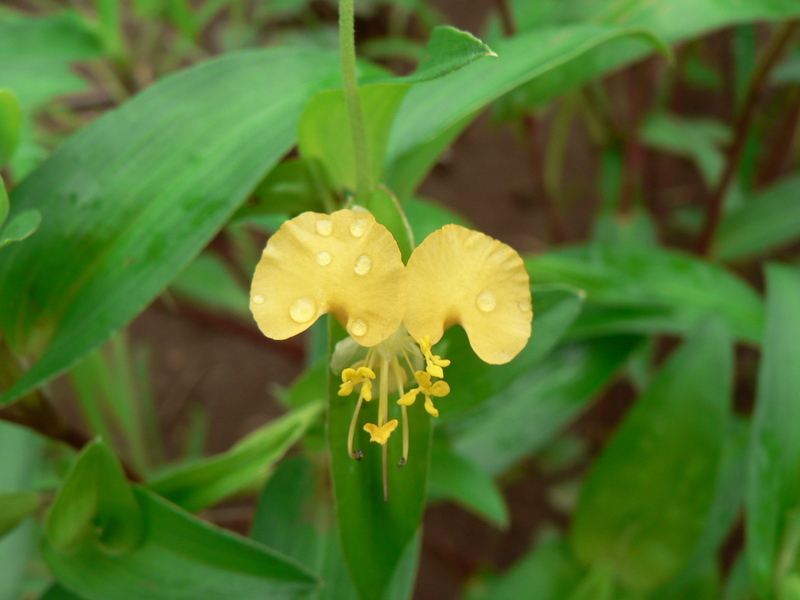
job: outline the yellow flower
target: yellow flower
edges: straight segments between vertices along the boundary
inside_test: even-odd
[[[531,333],[532,310],[529,279],[520,256],[510,247],[486,235],[455,225],[447,225],[431,234],[414,250],[406,266],[393,236],[368,213],[344,209],[330,214],[304,213],[284,223],[269,240],[254,275],[250,306],[261,331],[272,339],[285,339],[308,329],[322,314],[331,313],[367,355],[343,371],[339,395],[347,396],[361,386],[348,437],[348,451],[353,458],[361,458],[362,452],[353,448],[362,403],[373,399],[373,385],[378,385],[378,423],[366,423],[363,428],[383,449],[399,420],[389,418],[389,393],[397,393],[402,418],[403,450],[402,466],[408,458],[408,410],[421,392],[425,398],[424,409],[435,418],[439,414],[431,398],[448,396],[451,387],[442,379],[450,362],[432,351],[448,327],[459,323],[465,329],[474,352],[490,365],[507,363],[523,349]],[[405,392],[404,386],[413,375],[419,386]],[[346,351],[353,357],[353,344]]]

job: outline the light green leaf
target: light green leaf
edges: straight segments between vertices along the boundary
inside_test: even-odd
[[[0,538],[14,528],[27,517],[34,513],[40,505],[40,498],[38,493],[32,492],[18,492],[14,493],[4,493],[0,494]]]
[[[310,100],[304,110],[299,122],[299,150],[304,159],[317,161],[322,165],[335,189],[356,190],[356,165],[348,114],[343,90],[328,90],[319,93]],[[380,183],[383,179],[383,167],[387,141],[393,120],[402,100],[410,88],[409,84],[391,83],[379,83],[361,86],[359,90],[364,118],[372,181]],[[360,203],[364,203],[366,199],[360,199]]]
[[[489,397],[475,410],[451,427],[455,431],[453,442],[455,450],[491,474],[499,474],[508,469],[525,456],[542,448],[594,398],[611,380],[642,340],[634,335],[598,339],[583,343],[566,345],[552,352],[543,360],[513,380],[509,381],[506,388]]]
[[[0,175],[0,228],[2,228],[10,209],[9,201],[3,178]]]
[[[645,592],[654,590],[679,572],[689,560],[703,532],[713,501],[723,448],[731,394],[733,362],[731,342],[723,325],[711,321],[703,327],[670,358],[629,414],[588,475],[573,521],[570,540],[575,553],[589,565],[601,564],[612,567],[616,578],[634,590]]]
[[[139,546],[127,554],[118,556],[105,552],[95,544],[83,545],[70,554],[63,553],[46,540],[42,548],[44,558],[56,579],[88,600],[229,600],[233,598],[240,600],[307,600],[317,586],[315,578],[293,561],[261,545],[201,521],[148,491],[134,487],[136,503],[140,506],[146,534]]]
[[[800,176],[792,176],[776,184],[767,190],[758,194],[739,209],[725,216],[720,224],[714,250],[715,255],[725,260],[743,259],[765,254],[800,238]]]
[[[747,553],[751,581],[760,598],[770,598],[775,591],[772,585],[793,565],[783,560],[798,549],[784,543],[789,540],[789,516],[800,507],[800,405],[797,398],[800,391],[800,346],[797,342],[800,330],[800,273],[796,268],[771,264],[767,269],[767,316],[759,374],[756,406],[753,420],[746,494],[747,523],[746,532]]]
[[[701,320],[711,315],[719,315],[737,338],[752,344],[760,343],[763,324],[763,304],[757,293],[747,284],[722,267],[676,251],[643,247],[629,247],[623,251],[608,246],[588,245],[553,252],[525,261],[532,283],[561,282],[586,291],[587,307],[574,328],[577,335],[598,335],[623,332],[648,333],[664,331],[685,334],[691,332]]]
[[[322,403],[315,403],[294,411],[262,427],[240,441],[227,452],[198,462],[179,466],[151,480],[147,485],[150,489],[188,511],[195,512],[212,505],[234,494],[253,487],[265,479],[273,466],[319,417],[323,408]]]
[[[129,321],[191,261],[294,141],[296,126],[302,106],[315,91],[338,79],[338,56],[311,49],[290,48],[230,54],[159,81],[119,109],[94,122],[56,150],[50,159],[13,190],[11,211],[41,210],[44,224],[30,241],[0,252],[0,286],[4,291],[0,312],[0,324],[11,346],[35,364],[0,400],[6,403],[70,367]]]
[[[15,95],[11,90],[5,89],[0,89],[0,165],[6,163],[13,154],[19,142],[21,133],[23,115],[21,106]],[[2,225],[3,219],[3,215],[0,210],[0,225]]]
[[[23,212],[13,214],[0,231],[0,248],[15,242],[23,241],[37,231],[42,221],[42,216],[40,211],[36,209],[30,209]]]
[[[389,189],[381,185],[376,188],[366,203],[366,208],[375,216],[376,220],[388,229],[398,244],[403,261],[406,263],[416,245],[414,235],[405,213],[397,199]]]
[[[140,541],[144,533],[144,525],[140,508],[117,460],[105,444],[98,440],[87,446],[74,462],[47,516],[46,532],[49,542],[61,552],[71,553],[87,545],[99,548],[110,555],[123,555],[131,551]]]
[[[81,90],[86,87],[86,83],[70,71],[69,64],[75,61],[94,58],[100,55],[103,44],[84,19],[76,13],[62,12],[48,17],[33,17],[13,16],[7,13],[0,18],[0,87],[12,89],[24,109],[35,107],[60,94]]]
[[[430,495],[434,500],[442,498],[453,501],[499,528],[504,529],[509,526],[509,514],[503,495],[491,476],[474,464],[454,452],[446,441],[433,444],[430,478]]]

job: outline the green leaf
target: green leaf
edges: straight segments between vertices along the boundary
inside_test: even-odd
[[[685,334],[691,332],[699,322],[710,315],[719,315],[737,338],[752,344],[760,343],[763,324],[763,304],[757,292],[724,268],[679,252],[655,248],[629,246],[621,250],[614,246],[587,245],[548,253],[525,262],[533,284],[560,282],[586,291],[587,308],[574,327],[577,335],[593,335],[624,332],[642,333],[668,332]]]
[[[15,95],[11,90],[5,89],[0,89],[0,165],[5,164],[15,151],[20,139],[23,115],[21,106]],[[0,218],[0,226],[4,219]],[[2,212],[0,212],[0,217],[3,217]]]
[[[411,198],[404,205],[404,212],[414,235],[414,239],[422,241],[430,234],[448,224],[457,224],[467,228],[478,229],[462,216],[451,208],[435,201],[416,199]]]
[[[749,258],[765,254],[800,238],[800,204],[797,200],[800,193],[800,176],[793,176],[778,183],[767,190],[758,194],[739,209],[725,216],[720,224],[714,250],[715,255],[725,260],[733,260]]]
[[[413,232],[404,212],[397,199],[389,189],[381,185],[376,188],[366,203],[366,208],[375,216],[376,220],[388,229],[398,244],[403,261],[406,263],[416,245]]]
[[[102,42],[82,17],[72,12],[62,12],[48,17],[33,17],[13,16],[7,13],[0,17],[0,87],[11,89],[16,95],[20,103],[26,110],[38,106],[58,95],[83,90],[87,83],[70,71],[70,62],[98,57],[102,50]]]
[[[40,505],[40,498],[38,493],[32,492],[19,492],[15,493],[6,493],[0,494],[0,538],[14,528],[27,517],[34,513]]]
[[[583,568],[574,557],[565,541],[560,538],[542,543],[532,550],[520,560],[506,573],[501,576],[473,587],[467,595],[465,600],[519,600],[523,598],[534,598],[538,600],[564,600],[578,583],[583,574]]]
[[[747,551],[751,581],[760,598],[770,598],[774,592],[772,583],[786,573],[777,573],[780,560],[797,550],[784,544],[788,539],[790,513],[800,508],[800,407],[797,394],[800,389],[800,346],[797,342],[800,331],[800,272],[795,268],[773,264],[767,267],[767,316],[759,374],[756,405],[753,421],[746,492],[747,525],[746,530]],[[793,565],[783,564],[784,569]]]
[[[644,592],[653,590],[678,573],[690,558],[701,536],[713,502],[723,448],[731,394],[733,359],[730,340],[724,327],[716,322],[709,322],[673,354],[631,411],[588,475],[573,521],[570,540],[577,555],[589,565],[603,564],[612,566],[617,578],[632,589]]]
[[[314,403],[290,413],[262,427],[240,441],[227,452],[192,464],[179,466],[151,480],[147,485],[150,489],[188,511],[195,512],[212,505],[232,495],[255,486],[265,478],[273,466],[319,417],[323,408],[322,403]]]
[[[408,197],[446,144],[430,144],[436,140],[452,140],[480,109],[507,92],[550,71],[554,70],[616,38],[635,36],[649,41],[637,43],[644,47],[656,42],[640,29],[609,27],[590,24],[572,26],[535,30],[497,43],[496,48],[499,58],[479,61],[469,68],[452,74],[447,77],[417,85],[407,95],[398,113],[391,135],[386,160],[387,185],[402,199]],[[416,155],[421,150],[423,157]]]
[[[489,397],[475,410],[451,427],[454,431],[453,444],[456,451],[491,474],[499,474],[508,469],[526,455],[542,448],[594,398],[611,380],[642,340],[634,335],[599,339],[560,347],[540,362],[509,383],[507,388]]]
[[[144,534],[144,525],[140,508],[117,460],[103,442],[98,440],[87,446],[73,464],[47,516],[46,530],[47,538],[53,547],[64,553],[74,552],[87,545],[99,547],[103,553],[118,555],[126,554],[135,548]]]
[[[433,499],[445,499],[454,501],[500,529],[506,529],[509,525],[509,514],[503,495],[491,476],[474,464],[455,453],[447,442],[433,444],[430,478],[430,494]]]
[[[30,209],[23,212],[13,214],[0,231],[0,248],[15,242],[23,241],[37,231],[42,221],[42,216],[40,211],[36,209]]]
[[[379,600],[384,598],[392,577],[417,534],[426,500],[431,440],[431,419],[419,401],[407,410],[410,446],[408,461],[402,469],[397,466],[402,456],[402,445],[394,438],[384,446],[387,450],[388,501],[384,500],[382,457],[382,446],[369,442],[367,434],[358,427],[355,448],[363,450],[363,460],[354,460],[348,452],[348,433],[356,403],[354,397],[338,396],[339,381],[329,371],[328,390],[328,440],[337,517],[344,557],[354,584],[362,600]],[[359,422],[377,422],[377,402],[364,403]],[[331,353],[334,343],[345,336],[345,332],[335,320],[331,319]],[[390,401],[388,419],[401,418],[399,405]]]
[[[56,150],[49,160],[13,190],[12,212],[40,208],[44,222],[36,236],[24,244],[0,252],[0,286],[4,291],[0,312],[0,326],[17,353],[40,359],[0,400],[6,403],[73,365],[130,320],[186,267],[294,141],[297,121],[306,98],[338,77],[338,56],[311,49],[289,48],[231,54],[163,79],[115,111],[94,122]]]
[[[317,586],[315,578],[293,561],[261,545],[206,523],[181,510],[154,494],[134,487],[135,498],[144,520],[146,535],[136,549],[124,555],[109,554],[96,545],[83,545],[70,554],[63,553],[46,540],[42,548],[43,555],[56,580],[88,600],[180,600],[264,600],[297,600],[309,598]]]
[[[225,265],[219,257],[210,253],[203,253],[194,260],[172,283],[170,288],[177,293],[193,301],[219,311],[239,317],[251,322],[252,316],[249,307],[249,298],[248,293]]]
[[[256,204],[246,204],[236,213],[236,219],[241,219],[257,215],[280,213],[293,215],[308,211],[314,211],[321,212],[324,208],[320,199],[325,194],[331,194],[327,189],[322,189],[324,182],[318,181],[319,177],[315,176],[315,171],[320,171],[320,165],[301,159],[290,159],[279,164],[273,169],[254,191],[254,195],[258,201]]]
[[[443,77],[468,65],[481,58],[497,56],[486,44],[468,32],[457,29],[451,26],[437,26],[433,31],[427,45],[424,50],[418,67],[413,74],[403,77],[393,79],[393,81],[401,81],[405,83],[419,83]]]
[[[319,161],[335,189],[356,190],[356,165],[348,114],[343,89],[320,92],[309,101],[302,114],[299,125],[299,148],[303,159]],[[383,180],[383,166],[389,132],[396,113],[410,86],[398,83],[379,83],[360,86],[359,90],[364,118],[372,181],[379,182]],[[365,199],[358,199],[362,204]]]
[[[1,229],[10,210],[10,206],[8,197],[3,178],[0,175],[0,227]]]
[[[44,594],[38,600],[85,600],[57,583],[55,583],[48,588]]]
[[[446,376],[452,390],[451,397],[458,400],[450,406],[446,398],[440,401],[442,406],[438,423],[444,424],[471,412],[489,398],[505,394],[518,378],[526,374],[539,362],[546,357],[564,335],[580,313],[583,303],[583,296],[578,290],[564,286],[533,286],[532,291],[534,318],[534,333],[523,351],[507,365],[489,365],[480,360],[474,353],[462,328],[454,327],[447,331],[441,348],[443,357],[452,361]]]

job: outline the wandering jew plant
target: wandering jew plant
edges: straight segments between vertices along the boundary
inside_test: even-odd
[[[356,441],[361,406],[377,397],[379,405],[377,423],[366,422],[362,427],[370,436],[370,440],[384,446],[385,471],[385,445],[400,423],[389,417],[389,397],[396,394],[402,417],[402,467],[409,458],[409,411],[420,394],[424,397],[424,409],[433,417],[440,416],[432,398],[443,398],[451,392],[443,371],[451,362],[433,353],[433,347],[451,325],[462,324],[477,355],[488,364],[506,364],[523,349],[531,333],[532,309],[529,280],[520,256],[510,247],[486,235],[457,225],[448,225],[427,236],[403,265],[400,249],[389,231],[367,212],[341,210],[330,215],[307,212],[284,223],[268,243],[255,272],[251,293],[251,309],[263,334],[279,341],[307,330],[322,314],[331,313],[343,326],[350,336],[338,345],[330,366],[341,375],[340,397],[359,392],[348,435],[348,453],[357,460],[364,456]]]

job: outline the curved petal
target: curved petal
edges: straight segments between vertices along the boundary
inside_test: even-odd
[[[407,268],[409,301],[404,321],[409,333],[418,341],[428,334],[433,344],[438,342],[447,328],[457,323],[462,325],[466,331],[473,349],[483,361],[493,364],[502,364],[509,361],[524,348],[531,334],[532,309],[529,278],[521,258],[512,248],[484,234],[455,225],[447,225],[428,236],[414,251],[408,262]]]
[[[306,330],[323,314],[332,313],[360,345],[370,347],[386,339],[398,329],[405,311],[407,298],[406,276],[399,249],[392,235],[368,213],[341,210],[329,215],[307,212],[285,222],[269,240],[256,269],[252,285],[250,306],[259,327],[266,336],[275,339],[285,339]]]

